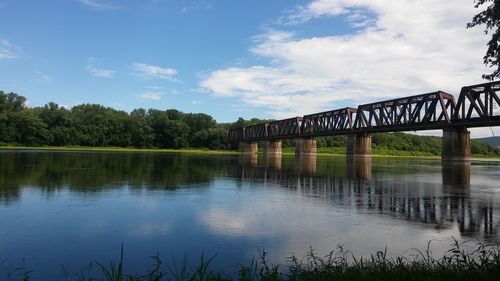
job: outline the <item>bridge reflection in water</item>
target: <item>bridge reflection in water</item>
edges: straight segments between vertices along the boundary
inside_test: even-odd
[[[499,226],[500,218],[494,214],[500,214],[500,205],[493,205],[494,200],[478,191],[472,191],[470,186],[471,162],[442,162],[441,171],[442,182],[439,182],[439,168],[416,172],[410,167],[401,170],[399,174],[384,175],[383,165],[372,165],[372,158],[347,158],[345,163],[338,164],[326,173],[316,171],[321,161],[316,155],[300,156],[295,157],[293,166],[283,164],[290,161],[283,161],[282,156],[258,158],[247,154],[240,162],[228,167],[229,176],[248,181],[285,188],[307,196],[329,201],[335,205],[369,215],[378,215],[419,224],[425,227],[433,227],[437,231],[456,227],[462,236],[494,243],[500,239]],[[438,179],[430,183],[426,178]],[[264,165],[258,165],[262,159]]]

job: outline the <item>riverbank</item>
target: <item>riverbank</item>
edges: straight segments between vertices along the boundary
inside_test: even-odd
[[[72,151],[107,152],[137,152],[160,153],[179,153],[202,154],[242,154],[242,152],[231,150],[214,150],[197,148],[179,149],[170,149],[148,148],[134,148],[112,147],[94,147],[72,146],[42,146],[38,147],[34,146],[0,146],[0,150],[22,150],[45,151]]]
[[[289,256],[284,264],[276,265],[268,261],[268,252],[259,250],[259,257],[253,259],[246,265],[237,265],[236,274],[229,274],[212,270],[212,266],[215,262],[216,255],[207,257],[202,254],[198,262],[191,265],[186,254],[180,264],[164,262],[158,254],[150,257],[152,261],[151,270],[138,274],[129,274],[124,263],[125,257],[123,244],[117,260],[110,263],[92,262],[82,272],[74,273],[63,272],[64,280],[88,281],[93,280],[119,281],[123,280],[136,281],[159,281],[163,280],[186,281],[227,281],[231,280],[246,281],[298,281],[321,280],[416,280],[479,280],[483,281],[497,280],[500,273],[500,247],[480,245],[474,251],[470,252],[462,249],[462,244],[455,240],[451,248],[440,258],[434,258],[429,246],[427,250],[422,251],[415,249],[406,250],[403,255],[395,257],[388,257],[386,249],[364,257],[354,257],[351,252],[341,246],[325,255],[321,255],[311,249],[304,257]],[[6,272],[8,281],[27,280],[32,280],[33,271],[29,270],[29,265],[24,260],[22,265],[12,268]]]
[[[122,152],[145,153],[185,153],[194,154],[217,155],[243,155],[243,152],[234,150],[213,150],[205,148],[168,149],[150,148],[134,148],[112,147],[95,147],[73,146],[19,146],[8,145],[4,146],[0,146],[0,150],[20,150],[43,151],[56,151],[97,152]],[[411,158],[434,159],[441,159],[441,155],[435,155],[431,153],[418,151],[403,151],[383,149],[374,148],[372,151],[372,157],[377,158]],[[323,147],[317,149],[317,156],[345,156],[346,147]],[[490,155],[484,155],[472,154],[472,160],[486,160],[499,161],[500,157],[493,157]],[[283,155],[292,156],[295,154],[295,147],[287,147],[283,149]],[[261,149],[258,153],[262,153]]]

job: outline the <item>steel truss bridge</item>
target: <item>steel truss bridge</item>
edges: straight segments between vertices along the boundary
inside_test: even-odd
[[[463,87],[456,102],[453,95],[440,91],[395,99],[360,105],[356,108],[349,107],[281,120],[250,126],[230,129],[228,133],[228,141],[232,143],[239,142],[248,142],[297,138],[310,138],[324,136],[387,132],[428,130],[496,126],[500,126],[500,81],[487,83]]]

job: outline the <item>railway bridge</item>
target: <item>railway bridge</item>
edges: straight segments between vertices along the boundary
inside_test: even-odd
[[[245,153],[258,153],[258,142],[264,142],[264,153],[270,155],[282,153],[281,140],[286,139],[296,139],[296,147],[295,151],[297,155],[307,155],[316,154],[316,137],[324,136],[347,135],[347,157],[371,157],[371,133],[394,132],[443,129],[442,150],[442,160],[469,160],[471,152],[469,128],[474,127],[500,126],[500,81],[463,87],[457,100],[450,94],[440,91],[360,105],[356,108],[349,107],[281,120],[274,121],[251,126],[229,129],[228,134],[228,143],[243,143]]]

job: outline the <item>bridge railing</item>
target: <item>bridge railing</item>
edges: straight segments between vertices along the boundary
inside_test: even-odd
[[[469,86],[467,86],[462,88],[453,117],[454,125],[466,127],[497,126],[500,124],[500,99],[499,95],[500,89],[500,81]]]
[[[328,135],[343,134],[350,133],[353,128],[356,113],[357,109],[348,107],[346,108],[340,109],[318,113],[315,114],[305,115],[302,122],[301,131],[302,136],[317,136]]]
[[[239,127],[241,128],[235,128],[229,129],[228,134],[228,142],[232,143],[236,142],[240,142],[245,141],[245,133],[244,135],[245,128],[243,127]]]
[[[451,123],[451,117],[453,116],[455,105],[454,97],[452,95],[440,91],[436,92],[413,96],[362,105],[358,106],[354,127],[355,132],[364,132],[368,133],[394,131],[405,131],[440,128]]]
[[[267,123],[264,123],[255,125],[245,127],[245,140],[248,141],[253,141],[266,140],[267,138]]]
[[[301,134],[300,128],[302,123],[302,117],[295,117],[293,118],[285,119],[271,122],[267,124],[267,135],[268,139],[275,139],[288,138],[299,137]]]

